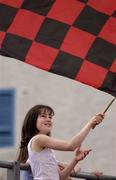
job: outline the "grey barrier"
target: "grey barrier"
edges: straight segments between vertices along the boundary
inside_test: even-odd
[[[12,162],[4,161],[0,161],[0,168],[4,168],[7,169],[7,179],[5,180],[20,180],[20,171],[23,170],[27,171],[28,170],[30,171],[31,170],[29,165],[21,164],[17,161]],[[116,180],[116,176],[103,175],[99,177],[98,177],[91,173],[85,172],[74,172],[76,173],[72,173],[71,176],[71,177],[84,179],[87,180],[98,180],[96,179],[103,180]]]

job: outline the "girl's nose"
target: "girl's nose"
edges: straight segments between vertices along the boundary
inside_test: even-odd
[[[50,121],[51,121],[51,117],[47,116],[47,120]]]

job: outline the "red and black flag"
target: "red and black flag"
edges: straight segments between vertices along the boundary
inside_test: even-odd
[[[37,67],[44,70],[74,79],[116,96],[116,11],[116,1],[112,0],[42,0],[0,0],[0,54],[18,59],[19,60]]]

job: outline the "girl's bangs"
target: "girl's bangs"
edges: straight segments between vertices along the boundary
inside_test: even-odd
[[[44,114],[48,113],[47,114],[54,116],[54,110],[53,112],[52,108],[45,106],[47,107],[41,107],[39,113],[40,114],[44,113]]]

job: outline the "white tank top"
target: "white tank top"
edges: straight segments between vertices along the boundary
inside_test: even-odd
[[[31,167],[32,172],[33,176],[33,180],[60,180],[58,169],[58,165],[55,155],[54,150],[52,150],[48,148],[46,148],[39,152],[36,152],[31,149],[31,145],[32,139],[31,139],[28,144],[28,152],[29,156],[28,161]]]

